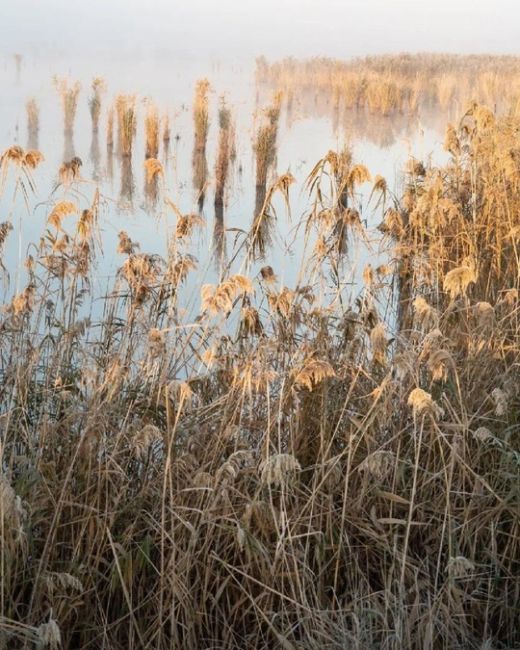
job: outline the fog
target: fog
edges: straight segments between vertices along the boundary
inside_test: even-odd
[[[515,0],[496,0],[492,3],[479,0],[265,0],[192,0],[185,2],[174,0],[90,0],[86,2],[75,0],[0,0],[0,53],[6,55],[16,51],[37,55],[70,56],[97,54],[113,56],[171,56],[194,60],[211,58],[225,60],[249,59],[260,54],[268,57],[325,55],[343,57],[386,52],[427,51],[517,53],[520,28],[520,4]]]

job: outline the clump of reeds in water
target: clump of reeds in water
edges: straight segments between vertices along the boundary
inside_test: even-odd
[[[219,112],[219,133],[217,157],[215,168],[215,205],[223,205],[224,201],[224,195],[233,148],[234,130],[232,120],[231,112],[223,100]]]
[[[234,127],[230,110],[223,99],[219,111],[219,133],[217,157],[215,167],[215,197],[214,201],[215,213],[215,219],[213,237],[213,246],[215,259],[218,265],[222,265],[225,255],[224,199],[226,185],[228,177],[230,164],[234,151]]]
[[[30,98],[26,103],[27,122],[28,144],[28,149],[38,149],[39,129],[39,108],[35,98]]]
[[[279,92],[275,97],[273,104],[265,111],[264,116],[265,123],[258,128],[254,144],[256,164],[255,205],[254,221],[255,225],[254,228],[260,241],[267,241],[267,235],[263,238],[262,233],[263,225],[267,226],[267,220],[261,218],[264,211],[266,200],[268,176],[276,161],[277,138],[282,96]]]
[[[209,101],[208,96],[210,88],[210,82],[206,79],[202,79],[197,82],[195,92],[193,111],[194,131],[193,170],[193,185],[198,194],[199,207],[202,208],[204,201],[204,196],[208,172],[206,156],[206,149],[209,126]]]
[[[103,93],[106,89],[105,81],[101,77],[97,77],[92,80],[91,89],[92,93],[89,99],[89,108],[91,117],[93,133],[97,133],[99,129],[99,122],[102,104],[102,97]]]
[[[81,87],[80,83],[76,81],[73,83],[65,78],[55,78],[55,85],[59,93],[62,105],[64,122],[64,129],[65,133],[73,134],[74,124],[77,110],[78,98]]]
[[[116,99],[116,109],[118,129],[118,141],[119,153],[121,156],[130,158],[132,154],[133,143],[136,131],[136,100],[134,95],[119,95]]]
[[[147,158],[157,159],[159,151],[159,127],[160,127],[158,111],[154,105],[150,104],[147,109],[145,120],[145,134],[146,142],[145,157]]]

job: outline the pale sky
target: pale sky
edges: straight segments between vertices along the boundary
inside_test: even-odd
[[[383,52],[426,51],[520,53],[520,0],[312,0],[0,0],[0,52],[27,51],[63,53],[69,51],[116,53],[121,51],[154,54],[160,51],[195,59],[211,56],[228,60],[241,57],[250,58],[263,53],[270,59],[289,55],[300,56],[325,55],[343,57]]]

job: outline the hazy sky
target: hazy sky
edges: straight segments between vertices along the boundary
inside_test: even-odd
[[[430,51],[520,53],[520,0],[181,0],[0,0],[0,51],[6,53],[16,50],[54,51],[58,54],[66,50],[116,52],[120,50],[155,53],[160,50],[191,58],[218,56],[224,59],[255,56],[263,53],[271,58],[289,55],[310,56],[322,54],[342,57],[390,51]]]

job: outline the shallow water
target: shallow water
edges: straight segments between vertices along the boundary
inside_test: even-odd
[[[41,111],[38,147],[46,159],[34,172],[35,192],[26,207],[20,192],[13,204],[12,175],[0,197],[1,221],[12,220],[15,227],[5,246],[4,265],[11,270],[10,283],[2,288],[5,300],[22,286],[23,276],[15,273],[31,242],[37,242],[44,230],[52,202],[65,198],[75,201],[81,208],[88,207],[97,188],[101,195],[100,224],[104,254],[93,271],[94,293],[101,296],[125,257],[116,253],[118,232],[124,229],[143,252],[165,254],[167,235],[175,225],[176,216],[160,202],[166,195],[185,213],[197,211],[197,196],[192,184],[192,157],[193,143],[192,100],[196,80],[206,76],[211,84],[211,120],[206,157],[211,181],[216,157],[219,99],[224,96],[236,123],[237,158],[230,173],[224,211],[225,247],[229,257],[252,223],[255,201],[255,165],[252,143],[258,124],[259,111],[270,104],[270,90],[255,87],[254,64],[245,62],[230,66],[210,61],[194,63],[163,60],[116,61],[84,60],[77,56],[66,62],[50,58],[25,59],[18,79],[13,61],[4,61],[0,71],[0,81],[4,90],[0,111],[0,151],[14,144],[27,145],[25,101],[35,96]],[[402,179],[401,171],[410,154],[422,160],[443,161],[441,119],[434,115],[419,118],[370,116],[334,110],[324,98],[284,103],[279,127],[276,172],[290,171],[297,181],[290,189],[291,220],[281,201],[277,200],[277,237],[266,258],[247,270],[252,277],[265,263],[273,267],[282,285],[294,287],[298,281],[303,257],[304,229],[296,226],[310,206],[304,182],[315,163],[331,149],[338,150],[348,143],[353,153],[353,162],[365,164],[373,175],[384,175],[390,189],[398,195]],[[156,209],[150,209],[144,194],[144,102],[149,98],[158,106],[160,115],[169,114],[172,139],[167,156],[161,146],[159,157],[164,165],[164,188]],[[125,189],[120,157],[108,157],[105,136],[107,108],[118,93],[136,94],[138,110],[137,134],[131,162],[132,198]],[[186,308],[197,311],[201,284],[218,282],[219,272],[213,253],[214,210],[213,205],[214,188],[210,182],[203,211],[205,226],[193,236],[189,250],[198,260],[198,270],[192,272],[184,289]],[[368,203],[371,187],[369,182],[360,188],[357,200],[363,222],[367,225],[369,245],[352,246],[345,269],[345,284],[352,299],[360,289],[361,275],[366,263],[376,264],[384,258],[379,255],[377,226],[382,212]],[[64,139],[61,103],[52,81],[54,74],[82,82],[71,152]],[[101,75],[106,81],[108,90],[104,95],[98,142],[92,140],[88,101],[91,79]],[[57,187],[58,168],[72,153],[82,158],[81,179],[69,188]],[[234,271],[244,270],[240,255],[233,264]]]

